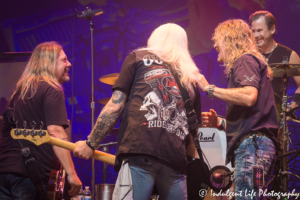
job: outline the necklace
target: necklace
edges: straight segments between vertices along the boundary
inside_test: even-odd
[[[276,47],[277,47],[276,42],[274,44],[273,50],[272,48],[271,52],[267,53],[270,54],[266,59],[267,64],[268,62],[268,61]]]

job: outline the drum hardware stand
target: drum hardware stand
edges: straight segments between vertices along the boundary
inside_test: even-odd
[[[94,94],[94,68],[93,45],[93,34],[94,26],[92,20],[93,17],[99,15],[103,13],[104,12],[100,9],[92,11],[92,10],[87,7],[86,6],[86,10],[81,13],[81,15],[78,13],[76,9],[75,9],[77,16],[78,19],[82,18],[85,20],[89,20],[90,24],[91,38],[91,89],[92,87],[91,95],[92,99],[91,104],[91,130],[93,130],[94,126],[94,113],[95,109]],[[91,188],[91,199],[94,200],[95,198],[95,176],[94,159],[92,159],[92,169]]]
[[[288,78],[287,74],[287,70],[289,66],[288,64],[283,64],[283,72],[282,76],[283,82],[283,97],[282,102],[283,100],[282,107],[282,117],[283,119],[280,125],[280,128],[283,128],[283,148],[282,155],[281,155],[276,158],[282,158],[282,168],[280,174],[283,175],[282,185],[281,188],[284,193],[288,192],[288,176],[291,175],[295,177],[300,180],[299,176],[295,174],[288,172],[288,163],[294,159],[298,156],[299,156],[300,152],[299,150],[295,150],[290,152],[288,152],[288,144],[289,140],[291,143],[290,135],[291,135],[287,130],[286,118],[287,116],[287,103],[288,97],[286,93],[287,89],[287,78]],[[288,156],[295,153],[295,155],[289,160],[288,161]],[[273,181],[275,177],[273,177],[271,181]]]
[[[287,75],[286,68],[284,68],[283,75],[282,74],[283,82],[283,94],[282,113],[283,121],[282,119],[283,127],[283,154],[286,154],[288,150],[289,133],[287,131],[286,117],[287,107],[287,103],[288,97],[286,93],[287,87]],[[288,176],[285,174],[283,174],[283,181],[282,190],[284,193],[288,191]],[[287,167],[288,169],[287,157],[285,156],[283,156],[282,161],[282,171],[284,172],[288,170]],[[289,65],[285,65],[283,66],[287,66]]]
[[[116,142],[109,142],[111,143],[102,144],[98,147],[102,147],[102,151],[104,152],[108,152],[108,146],[114,145],[118,143]],[[103,184],[106,184],[107,166],[108,164],[104,162],[103,163]]]

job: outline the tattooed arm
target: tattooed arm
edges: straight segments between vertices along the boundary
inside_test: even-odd
[[[88,137],[90,144],[93,148],[97,149],[99,145],[106,136],[113,128],[117,122],[125,106],[126,101],[128,96],[124,93],[118,90],[115,90],[111,98],[102,111],[98,117],[95,125],[93,129]],[[92,156],[94,151],[86,144],[86,141],[80,141],[75,144],[77,145],[74,151],[74,156],[77,156],[81,158],[88,159]]]

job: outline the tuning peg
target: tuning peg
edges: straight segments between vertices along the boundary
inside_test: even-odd
[[[44,124],[41,120],[40,124],[41,123],[40,127],[39,136],[43,136],[47,134],[46,133],[45,131],[42,131],[42,129],[44,125]]]
[[[26,129],[27,123],[25,120],[23,123],[24,128],[23,133],[24,137],[25,136],[29,135],[29,131],[27,130]]]
[[[40,131],[41,131],[44,125],[44,124],[41,120],[40,124],[41,123],[40,127]]]
[[[15,135],[17,135],[17,136],[22,134],[21,130],[18,129],[18,120],[14,120],[14,122],[16,126]]]
[[[33,121],[30,123],[31,129],[32,127],[31,136],[33,136],[37,135],[37,133],[34,129],[35,125],[36,127],[36,123],[37,122]]]
[[[34,121],[33,120],[30,124],[30,125],[32,128],[33,130],[36,125],[36,122]]]

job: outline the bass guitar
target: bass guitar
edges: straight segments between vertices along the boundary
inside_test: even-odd
[[[63,198],[65,182],[65,171],[61,166],[61,170],[52,170],[50,173],[48,187],[48,191],[47,195],[49,200],[62,200]]]
[[[38,146],[44,143],[48,143],[52,145],[58,146],[65,149],[72,151],[74,151],[76,144],[59,139],[50,136],[47,130],[43,130],[25,129],[12,129],[10,133],[12,138],[15,139],[24,139],[32,142],[36,145]],[[106,163],[112,165],[114,165],[115,161],[115,156],[110,154],[99,151],[96,150],[93,155],[92,158]]]

